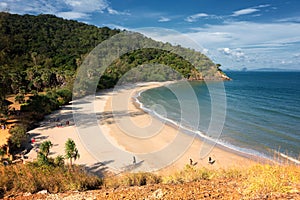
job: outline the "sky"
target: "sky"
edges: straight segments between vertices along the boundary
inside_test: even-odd
[[[53,14],[59,17],[76,20],[101,27],[105,26],[142,32],[154,39],[195,49],[204,53],[216,63],[220,63],[223,69],[239,70],[245,68],[250,69],[265,68],[300,69],[300,0],[198,0],[164,0],[160,1],[156,0],[147,1],[139,0],[0,0],[0,11],[21,14]]]

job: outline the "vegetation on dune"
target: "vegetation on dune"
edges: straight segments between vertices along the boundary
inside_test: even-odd
[[[105,190],[110,188],[119,189],[125,188],[123,195],[125,197],[132,186],[145,186],[145,190],[148,186],[164,189],[166,187],[170,194],[178,192],[179,191],[171,191],[170,187],[175,187],[179,186],[180,190],[184,190],[185,186],[190,192],[191,188],[194,192],[190,198],[194,198],[197,193],[212,196],[216,194],[221,198],[233,197],[239,199],[256,199],[269,198],[271,199],[286,195],[293,197],[300,197],[300,174],[298,166],[290,165],[278,166],[280,165],[257,165],[247,168],[232,168],[224,170],[215,170],[203,168],[199,168],[187,165],[183,170],[168,176],[162,176],[151,173],[139,172],[141,173],[127,173],[116,176],[109,176],[101,179],[85,172],[82,168],[75,166],[70,170],[64,166],[50,165],[39,165],[36,163],[30,163],[23,165],[16,165],[8,167],[0,166],[0,197],[9,194],[16,194],[22,192],[29,192],[34,193],[45,189],[52,193],[77,190],[100,189]],[[135,196],[140,197],[141,193],[135,190]],[[201,188],[196,184],[200,182]],[[142,190],[144,188],[138,187]],[[177,198],[178,196],[172,196]]]
[[[41,165],[34,163],[29,163],[25,164],[19,164],[5,167],[0,165],[0,198],[4,195],[15,193],[26,192],[35,193],[42,190],[46,190],[52,193],[71,191],[77,190],[79,191],[98,188],[101,185],[102,181],[100,178],[93,175],[87,173],[83,168],[74,166],[73,170],[69,170],[69,169],[63,166]]]
[[[46,190],[52,193],[64,192],[68,191],[77,190],[79,191],[99,188],[102,184],[102,179],[94,175],[90,174],[82,167],[72,165],[72,171],[64,163],[64,156],[59,155],[54,158],[49,157],[50,150],[53,145],[49,140],[40,144],[36,162],[29,162],[25,164],[18,164],[5,166],[0,164],[0,199],[4,194],[11,193],[15,193],[26,192],[35,193],[41,190]],[[75,159],[79,156],[75,142],[69,139],[66,143],[66,158],[71,159]]]

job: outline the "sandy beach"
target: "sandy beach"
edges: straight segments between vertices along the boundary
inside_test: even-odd
[[[41,123],[40,127],[30,131],[30,135],[35,138],[34,148],[28,153],[28,159],[32,160],[36,158],[36,150],[39,144],[46,140],[50,140],[53,144],[51,151],[51,156],[64,155],[64,144],[69,137],[75,141],[81,157],[74,163],[86,166],[91,170],[100,174],[107,170],[117,173],[128,171],[158,171],[164,173],[168,173],[181,168],[192,161],[192,164],[208,168],[216,168],[239,167],[248,166],[257,162],[248,157],[223,147],[206,145],[197,137],[185,134],[180,128],[161,121],[140,109],[133,96],[143,90],[161,86],[164,83],[146,83],[124,88],[118,88],[117,91],[109,90],[98,93],[95,97],[89,96],[79,100],[73,101],[71,105],[64,106],[62,109],[50,115]],[[64,126],[60,127],[55,126],[59,123],[53,121],[58,121]],[[211,157],[213,162],[209,163],[209,157]],[[69,125],[65,124],[69,120]]]
[[[255,163],[260,158],[248,157],[251,155],[242,154],[218,145],[214,146],[203,143],[200,138],[195,135],[188,135],[177,127],[168,123],[165,123],[140,109],[139,106],[132,97],[141,91],[160,86],[163,84],[157,83],[152,84],[146,84],[130,89],[119,91],[114,96],[109,97],[104,108],[105,112],[120,112],[126,108],[128,114],[121,117],[116,117],[110,121],[100,120],[101,125],[107,128],[109,134],[120,147],[129,152],[136,155],[138,159],[148,164],[152,170],[159,170],[163,172],[169,172],[183,168],[186,164],[190,164],[190,158],[194,165],[210,168],[217,168],[240,167],[248,166]],[[214,161],[213,164],[209,163],[209,156]],[[122,103],[127,105],[120,106]]]

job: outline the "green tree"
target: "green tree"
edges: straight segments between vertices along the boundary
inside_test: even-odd
[[[54,160],[54,164],[57,166],[64,166],[64,156],[60,155],[56,156]]]
[[[10,147],[11,145],[12,149],[17,148],[21,148],[22,144],[27,140],[27,136],[25,127],[21,126],[18,126],[18,125],[10,129],[10,131],[9,131],[11,135],[9,139]]]
[[[75,142],[71,139],[70,138],[66,141],[65,146],[65,155],[66,153],[65,157],[70,160],[70,164],[72,167],[72,162],[74,159],[74,161],[79,158],[80,158],[80,155],[76,146]]]
[[[49,165],[50,161],[49,163],[49,160],[43,153],[39,152],[38,151],[37,160],[38,165],[42,166],[43,165]]]
[[[45,141],[41,144],[40,145],[39,147],[40,153],[42,153],[47,159],[50,152],[50,149],[53,145],[51,141],[47,140],[49,141]]]

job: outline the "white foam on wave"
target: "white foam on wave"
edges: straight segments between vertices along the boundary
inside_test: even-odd
[[[144,91],[140,91],[139,93],[134,96],[135,101],[139,104],[140,108],[149,114],[157,117],[164,122],[174,125],[180,128],[185,133],[190,135],[194,135],[209,142],[217,144],[237,152],[251,156],[257,156],[262,158],[271,159],[271,157],[258,151],[252,149],[239,147],[225,141],[213,138],[207,135],[201,131],[190,128],[186,126],[183,126],[182,124],[168,118],[160,115],[154,111],[150,109],[145,107],[138,99]]]
[[[279,153],[279,155],[286,159],[295,163],[295,164],[299,164],[300,166],[300,161],[294,158],[289,156],[282,153]]]

